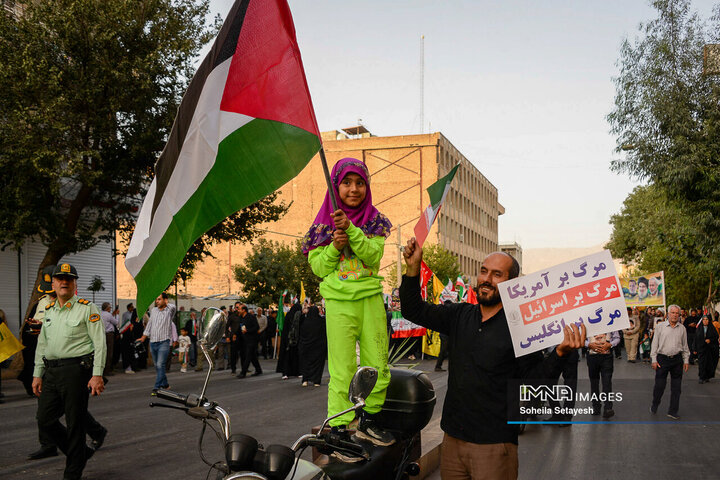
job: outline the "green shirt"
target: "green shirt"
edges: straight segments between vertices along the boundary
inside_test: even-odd
[[[106,355],[106,339],[104,326],[97,306],[87,300],[81,299],[75,295],[61,307],[57,300],[51,302],[45,306],[45,312],[42,329],[39,334],[35,359],[34,377],[42,377],[45,370],[43,359],[53,360],[78,357],[94,352],[93,376],[101,376],[105,365]]]
[[[382,292],[382,276],[378,275],[381,260],[384,253],[385,238],[382,236],[366,237],[362,230],[351,223],[347,231],[350,247],[352,251],[350,257],[346,258],[342,252],[338,251],[332,243],[327,246],[318,247],[310,251],[308,257],[313,272],[324,280],[320,284],[320,293],[323,298],[337,300],[356,300],[368,297]]]

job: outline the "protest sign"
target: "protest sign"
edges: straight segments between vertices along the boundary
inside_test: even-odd
[[[610,252],[607,250],[507,281],[498,285],[510,332],[516,358],[563,342],[563,328],[568,324],[586,325],[588,337],[630,327],[626,309],[625,300]]]
[[[665,306],[665,291],[664,272],[661,271],[641,276],[625,278],[621,279],[621,286],[627,307],[644,306]]]

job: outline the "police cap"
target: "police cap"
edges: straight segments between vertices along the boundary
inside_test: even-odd
[[[40,282],[37,288],[39,292],[45,294],[53,292],[52,282],[52,278],[51,278],[55,268],[56,267],[51,265],[45,267],[42,271]]]
[[[53,277],[62,276],[67,276],[75,278],[78,278],[77,270],[74,266],[68,263],[61,263],[56,266],[53,271],[52,275]]]

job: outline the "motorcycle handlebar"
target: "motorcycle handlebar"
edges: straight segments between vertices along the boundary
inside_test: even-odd
[[[162,389],[157,389],[153,392],[157,397],[161,399],[178,403],[182,404],[185,406],[193,406],[197,403],[188,403],[189,396],[168,390]]]

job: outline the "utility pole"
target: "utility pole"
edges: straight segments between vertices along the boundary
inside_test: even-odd
[[[421,78],[420,101],[420,107],[421,105],[420,113],[421,133],[424,133],[424,68],[424,53],[425,49],[424,35],[421,35]]]
[[[397,287],[399,288],[401,282],[402,276],[402,250],[401,229],[401,225],[398,225],[397,229],[398,239],[397,267]]]

